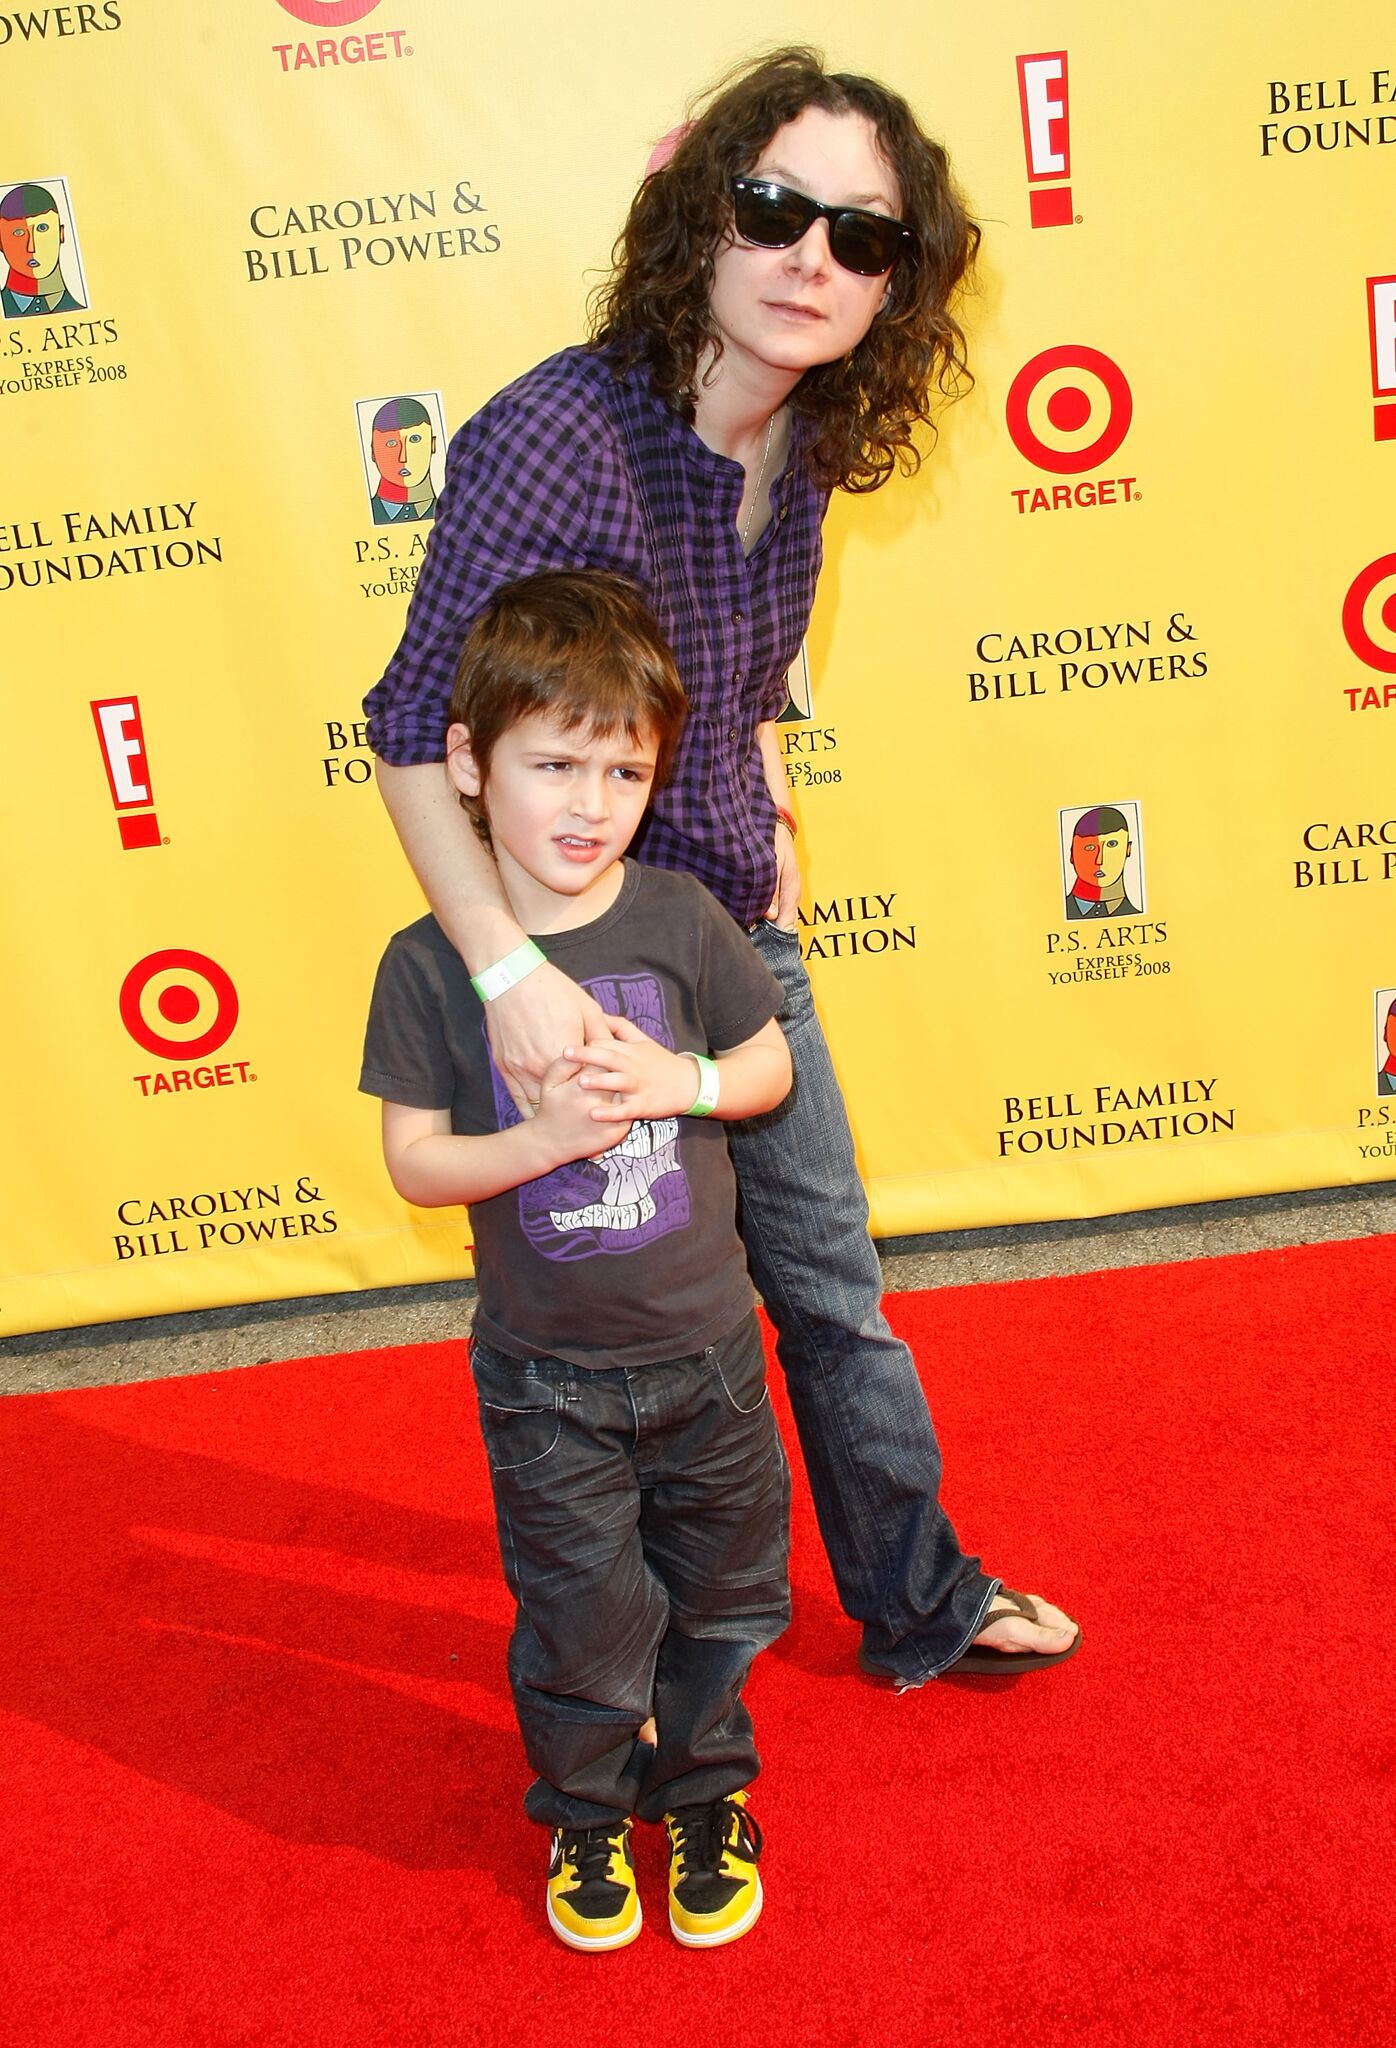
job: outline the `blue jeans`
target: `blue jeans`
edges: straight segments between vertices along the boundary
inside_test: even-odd
[[[983,1625],[983,1616],[999,1584],[962,1551],[938,1497],[942,1464],[930,1414],[909,1349],[893,1336],[880,1310],[882,1283],[844,1105],[817,1015],[797,935],[763,923],[752,932],[753,943],[787,993],[780,1020],[791,1050],[796,1080],[786,1101],[769,1114],[727,1127],[741,1198],[740,1225],[753,1277],[772,1320],[822,1535],[842,1604],[862,1626],[867,1659],[905,1684],[922,1684],[955,1659]]]
[[[752,1315],[703,1352],[638,1368],[589,1370],[550,1357],[519,1361],[476,1338],[471,1353],[506,1580],[518,1606],[508,1659],[511,1689],[528,1760],[538,1775],[525,1797],[526,1813],[543,1824],[585,1828],[633,1811],[652,1821],[676,1805],[709,1803],[752,1782],[760,1767],[742,1691],[752,1659],[787,1626],[789,1473],[768,1401],[760,1328]],[[658,1747],[637,1740],[639,1725],[654,1714]]]

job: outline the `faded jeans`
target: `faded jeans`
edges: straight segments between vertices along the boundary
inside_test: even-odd
[[[910,1352],[891,1332],[881,1312],[882,1273],[867,1230],[868,1209],[857,1171],[847,1116],[813,1000],[797,934],[763,923],[750,936],[787,995],[780,1020],[792,1053],[796,1081],[786,1101],[769,1114],[727,1127],[741,1195],[740,1225],[753,1277],[772,1321],[821,1530],[842,1604],[862,1626],[866,1658],[905,1684],[920,1684],[957,1658],[977,1632],[998,1584],[964,1554],[938,1498],[942,1464],[930,1414]]]
[[[789,1474],[769,1404],[759,1327],[751,1314],[728,1335],[697,1353],[638,1368],[591,1370],[553,1358],[517,1360],[476,1339],[471,1353],[506,1580],[517,1604],[507,1667],[528,1761],[537,1774],[524,1799],[529,1817],[551,1826],[587,1827],[633,1811],[652,1821],[676,1805],[707,1803],[750,1784],[760,1767],[742,1691],[754,1655],[781,1634],[790,1617],[787,1575]],[[653,1713],[658,1727],[658,1748],[638,1740],[638,1728]]]

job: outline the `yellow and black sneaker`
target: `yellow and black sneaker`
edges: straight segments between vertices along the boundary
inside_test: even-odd
[[[634,1940],[641,1930],[642,1918],[631,1853],[631,1819],[627,1816],[586,1829],[554,1828],[547,1886],[547,1917],[554,1932],[568,1946],[585,1952],[620,1948]]]
[[[756,1864],[762,1849],[762,1832],[746,1809],[746,1792],[739,1791],[710,1804],[679,1807],[664,1816],[670,1844],[669,1905],[671,1931],[680,1943],[690,1946],[713,1946],[736,1940],[754,1926],[763,1906],[762,1886]]]

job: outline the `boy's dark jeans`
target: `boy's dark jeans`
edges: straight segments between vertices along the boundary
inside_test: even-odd
[[[788,1470],[768,1400],[760,1333],[754,1315],[704,1351],[640,1368],[593,1371],[552,1358],[518,1361],[476,1339],[472,1358],[506,1580],[518,1606],[509,1651],[509,1679],[528,1760],[539,1776],[524,1799],[527,1814],[544,1824],[586,1827],[630,1811],[653,1820],[675,1805],[710,1802],[751,1782],[760,1766],[741,1692],[754,1654],[777,1638],[788,1622]],[[637,1729],[653,1713],[659,1746],[638,1742]]]

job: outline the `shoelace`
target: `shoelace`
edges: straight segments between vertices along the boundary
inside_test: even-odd
[[[743,1810],[725,1800],[713,1804],[674,1809],[672,1816],[678,1837],[677,1847],[684,1860],[685,1875],[693,1875],[700,1871],[718,1873],[724,1852],[730,1847],[748,1859],[760,1850],[762,1836],[755,1820]]]
[[[620,1839],[619,1830],[595,1829],[564,1832],[561,1845],[561,1859],[573,1865],[578,1888],[592,1880],[611,1881],[610,1861]]]

